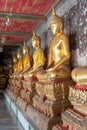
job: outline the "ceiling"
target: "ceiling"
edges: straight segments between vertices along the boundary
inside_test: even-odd
[[[11,45],[13,47],[23,43],[25,39],[26,42],[31,36],[32,34],[32,32],[41,22],[45,22],[46,20],[46,18],[51,9],[52,5],[56,5],[55,6],[59,3],[60,0],[0,0],[0,43],[3,37],[5,37],[5,41],[4,46],[8,46],[12,49]],[[11,23],[9,26],[6,26],[6,17],[9,16]]]

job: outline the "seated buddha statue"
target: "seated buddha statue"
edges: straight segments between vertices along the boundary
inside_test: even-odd
[[[37,72],[44,69],[44,64],[45,66],[46,61],[43,49],[41,47],[41,39],[37,34],[36,36],[35,32],[33,32],[32,41],[32,45],[34,49],[35,47],[35,52],[33,54],[33,65],[31,69],[29,70],[28,75],[29,77],[33,77],[34,76],[35,77],[36,76],[36,72]]]
[[[15,75],[17,72],[17,61],[18,63],[16,55],[14,55],[13,60],[13,75],[12,73],[11,77],[15,77]]]
[[[10,74],[12,70],[10,71],[9,76],[9,81],[8,88],[12,89],[13,91],[15,84],[15,76],[17,72],[17,59],[16,55],[14,55],[13,60],[13,72],[14,73]]]
[[[63,33],[64,22],[62,18],[57,15],[56,14],[54,10],[54,9],[53,7],[52,14],[53,14],[52,17],[50,25],[51,29],[51,30],[55,36],[55,37],[52,42],[50,46],[49,56],[48,63],[48,68],[44,71],[40,72],[37,74],[37,78],[40,80],[52,80],[54,79],[69,78],[71,74],[71,72],[69,63],[70,59],[70,53],[69,40],[68,36]]]
[[[31,58],[29,54],[29,50],[30,51],[28,46],[27,46],[25,42],[24,41],[23,52],[23,69],[22,74],[23,74],[28,71],[31,67],[31,62],[32,62]]]
[[[9,75],[8,73],[9,77],[12,75],[13,71],[13,66],[11,65],[9,65]]]
[[[22,54],[20,50],[21,49],[18,49],[17,56],[18,61],[17,66],[17,73],[16,74],[18,75],[22,72],[23,68],[23,67]]]
[[[73,69],[71,74],[72,78],[76,83],[78,85],[87,85],[87,66],[83,67],[80,67]]]

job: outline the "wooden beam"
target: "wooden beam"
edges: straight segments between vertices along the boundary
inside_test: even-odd
[[[35,21],[39,22],[43,22],[46,21],[46,17],[42,15],[32,15],[26,14],[12,13],[0,12],[0,18],[5,19],[6,16],[11,16],[9,17],[13,20],[21,20],[32,21],[36,22]]]
[[[18,48],[18,46],[3,46],[3,50],[15,50],[13,49]]]
[[[25,36],[24,37],[26,36],[31,37],[32,36],[31,32],[0,32],[0,36],[10,36],[21,37]]]
[[[21,46],[22,44],[23,43],[13,42],[7,42],[2,45],[4,46],[13,46],[13,47],[17,46]]]

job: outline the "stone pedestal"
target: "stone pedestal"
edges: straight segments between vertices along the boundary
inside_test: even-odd
[[[21,88],[22,88],[21,78],[17,77],[10,79],[9,82],[7,90],[6,90],[10,97],[16,102],[18,96],[19,96]]]
[[[36,89],[35,85],[36,81],[36,78],[32,78],[34,77],[27,79],[28,80],[24,79],[22,81],[22,86],[23,86],[20,92],[20,94],[17,99],[17,102],[16,102],[19,107],[23,110],[26,111],[26,109],[28,105],[28,104],[32,104],[33,100],[32,100],[34,96],[36,93]]]
[[[37,110],[31,105],[30,104],[27,108],[26,112],[30,119],[35,123],[39,130],[52,130],[52,126],[58,122],[60,123],[61,120],[59,115],[59,117],[53,117],[55,118],[49,117],[49,118]]]
[[[37,95],[34,96],[33,101],[33,105],[36,109],[40,109],[38,110],[44,113],[43,114],[47,115],[48,117],[52,117],[59,116],[57,115],[67,109],[70,105],[70,103],[68,99],[69,90],[69,86],[73,84],[72,80],[70,79],[60,79],[62,80],[57,80],[49,82],[42,82],[38,81],[36,84],[36,87]]]
[[[63,125],[66,124],[67,124],[68,129],[73,130],[71,129],[76,130],[87,130],[87,116],[82,113],[79,112],[74,109],[70,109],[66,111],[62,114],[62,116]]]
[[[60,125],[57,125],[53,126],[52,130],[70,130],[66,127],[68,126],[61,126],[63,125],[58,126]]]
[[[61,126],[64,126],[64,124],[67,124],[67,128],[70,130],[87,130],[87,86],[80,86],[76,85],[71,87],[70,86],[69,95],[69,99],[71,103],[73,106],[73,108],[71,109],[69,109],[62,113],[62,117],[63,125]]]
[[[33,107],[32,106],[28,106],[26,111],[29,116],[30,116],[32,120],[36,119],[35,114],[36,113],[38,119],[36,122],[37,126],[41,127],[40,128],[40,130],[44,130],[44,129],[47,130],[52,130],[53,125],[57,124],[55,123],[60,123],[61,121],[61,112],[65,111],[70,105],[70,103],[68,99],[69,91],[69,85],[70,87],[73,83],[74,82],[70,79],[59,79],[61,80],[57,80],[45,82],[40,81],[36,82],[36,92],[37,92],[35,96],[33,98]],[[43,122],[45,121],[45,123],[43,123],[43,129],[42,128],[42,122]],[[40,125],[38,125],[38,120],[41,123],[39,123]],[[33,112],[32,111],[33,108]],[[45,116],[45,119],[44,118]],[[45,124],[47,125],[44,125]]]

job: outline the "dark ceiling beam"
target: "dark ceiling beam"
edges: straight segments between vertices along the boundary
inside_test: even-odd
[[[11,16],[9,17],[13,20],[21,20],[32,21],[36,22],[35,21],[39,22],[43,22],[46,21],[46,17],[42,15],[33,15],[25,14],[11,13],[7,12],[9,13],[4,12],[0,12],[0,17],[1,19],[5,19],[6,16]]]
[[[7,42],[2,45],[4,46],[10,46],[17,47],[22,45],[22,43],[14,42]]]
[[[31,35],[31,32],[0,32],[0,36],[14,36],[18,37],[27,36],[31,37],[32,33]]]
[[[18,48],[18,46],[3,46],[3,49],[6,50],[15,50],[13,49]]]

